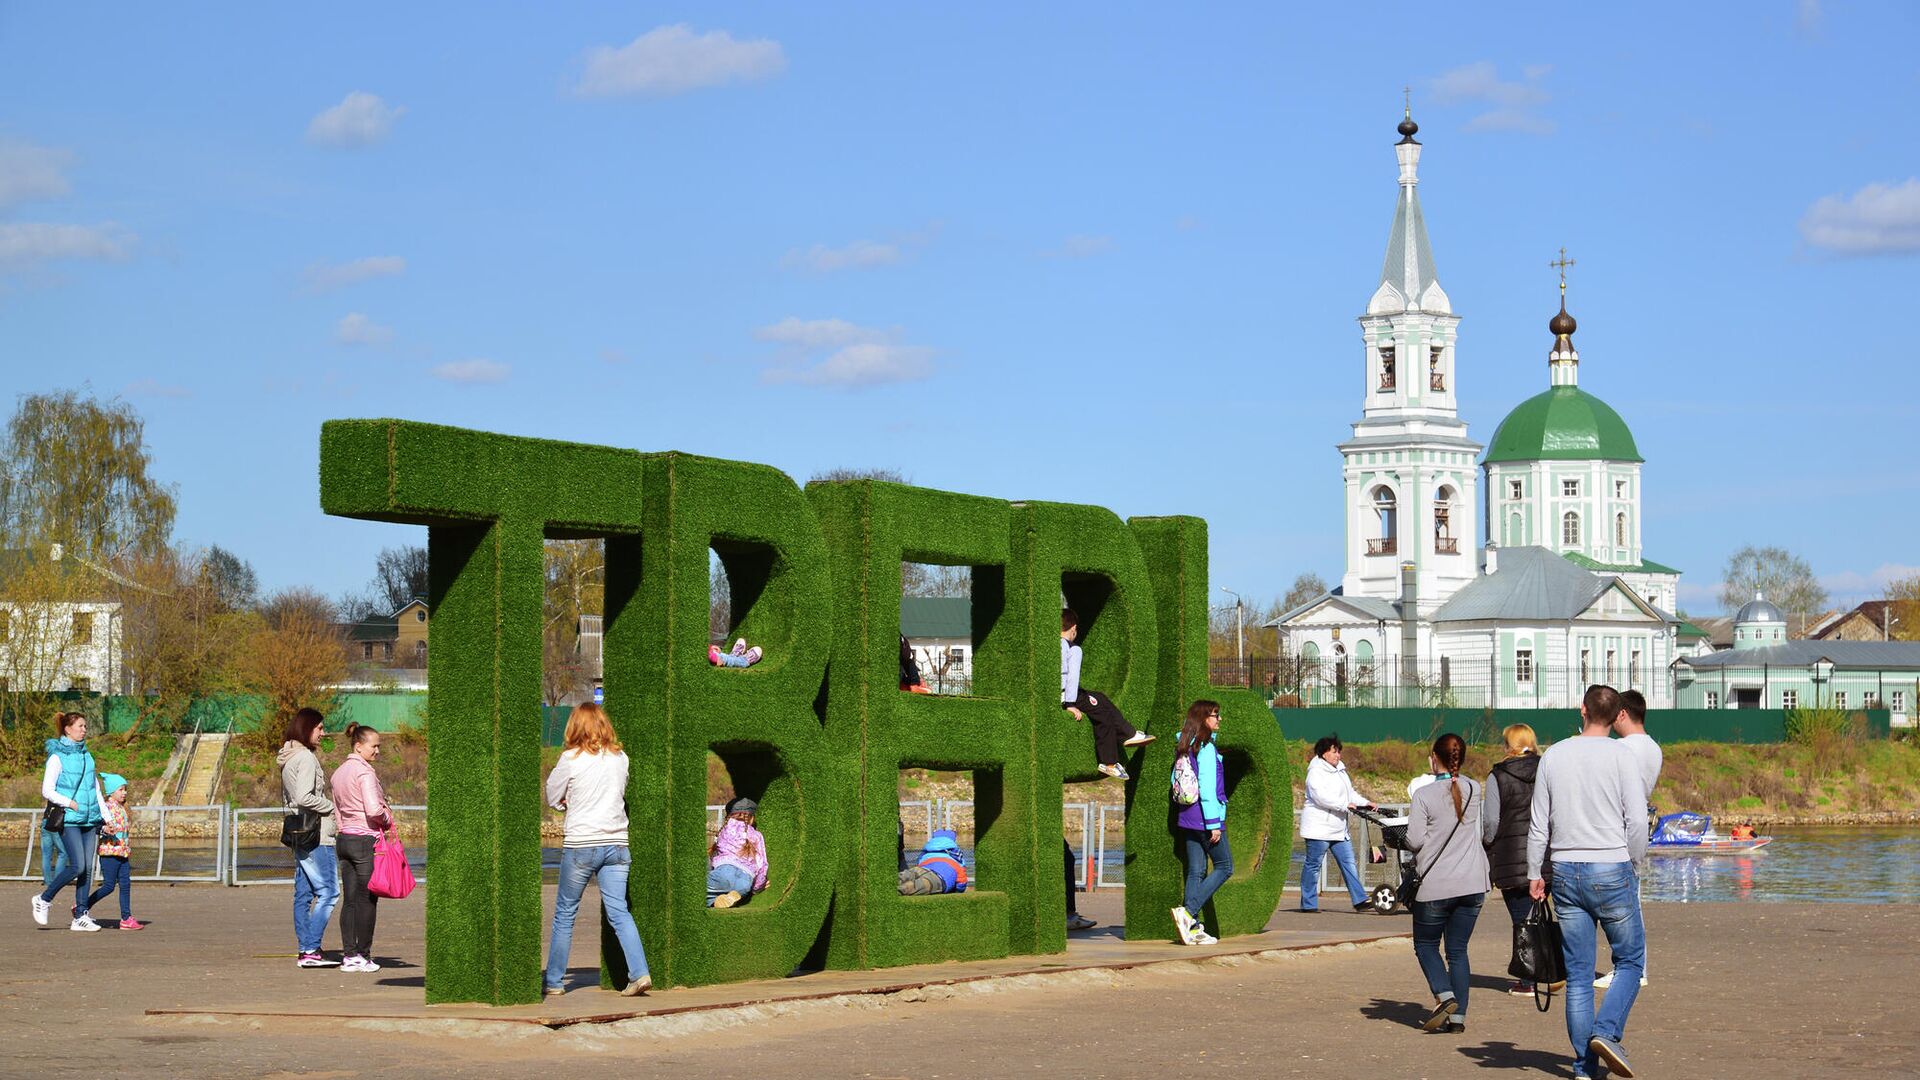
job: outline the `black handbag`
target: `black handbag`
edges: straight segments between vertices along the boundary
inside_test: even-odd
[[[1514,930],[1513,956],[1508,973],[1517,979],[1533,982],[1536,1007],[1541,1013],[1549,1010],[1554,992],[1565,984],[1567,977],[1562,930],[1550,899],[1535,901],[1525,921]]]
[[[43,831],[50,834],[58,834],[63,832],[66,807],[49,801],[44,812]]]
[[[285,814],[280,841],[282,845],[296,850],[315,846],[319,843],[321,830],[321,817],[317,812],[304,808],[299,808]]]

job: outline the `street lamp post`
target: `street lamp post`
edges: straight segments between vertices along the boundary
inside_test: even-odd
[[[1243,676],[1247,678],[1249,687],[1251,684],[1251,676],[1246,672],[1244,652],[1243,613],[1243,603],[1240,595],[1232,590],[1222,587],[1222,591],[1234,597],[1235,601],[1236,633],[1236,664]]]

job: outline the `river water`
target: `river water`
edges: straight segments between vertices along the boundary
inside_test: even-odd
[[[1920,827],[1847,827],[1780,829],[1765,850],[1743,856],[1655,856],[1643,893],[1648,901],[1697,902],[1710,901],[1884,903],[1920,903]],[[242,880],[284,878],[289,869],[286,850],[269,841],[246,841],[239,851],[239,875]],[[212,872],[212,845],[178,841],[168,845],[166,870],[171,874]],[[1117,834],[1105,856],[1105,881],[1124,882],[1123,856]],[[556,881],[560,848],[543,848],[543,880]],[[428,873],[426,848],[424,842],[407,848],[417,873]],[[152,872],[151,849],[135,851],[135,874]],[[1291,857],[1288,887],[1298,887],[1300,855],[1297,847]],[[1337,871],[1322,886],[1337,896],[1339,883]],[[1385,868],[1366,868],[1369,883]]]

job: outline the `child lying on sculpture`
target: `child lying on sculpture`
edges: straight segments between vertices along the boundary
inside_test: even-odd
[[[941,828],[933,832],[915,865],[899,873],[898,890],[901,895],[928,895],[964,892],[969,882],[966,868],[960,857],[955,831]]]
[[[744,637],[736,640],[730,652],[723,653],[717,644],[710,646],[708,656],[710,663],[716,666],[735,667],[747,667],[759,662],[763,655],[763,650],[758,646],[748,647]]]

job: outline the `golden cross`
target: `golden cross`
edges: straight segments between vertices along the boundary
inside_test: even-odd
[[[1403,96],[1405,103],[1405,112],[1410,118],[1410,86],[1403,86]]]
[[[1576,265],[1577,261],[1567,258],[1565,247],[1559,249],[1560,258],[1550,263],[1550,268],[1556,268],[1559,272],[1560,291],[1564,297],[1566,285],[1566,268]]]

